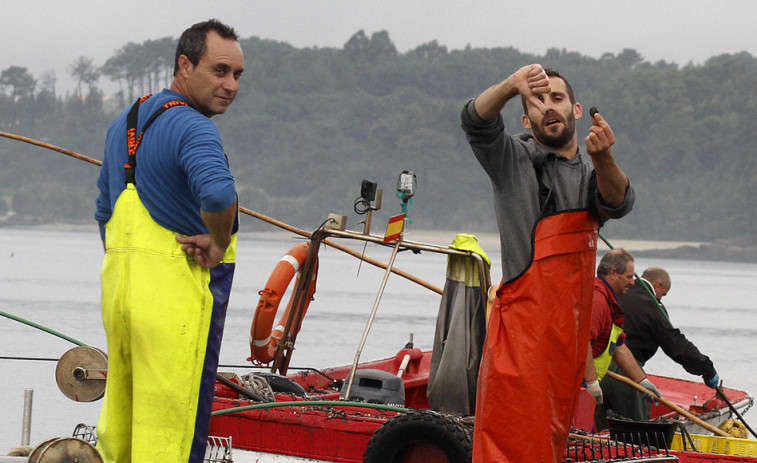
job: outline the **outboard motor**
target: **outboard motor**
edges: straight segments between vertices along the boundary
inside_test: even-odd
[[[405,396],[404,383],[402,378],[383,370],[373,369],[361,369],[356,371],[350,395],[349,400],[364,400],[368,402],[380,402],[388,405],[405,406]],[[343,387],[339,398],[345,399],[347,388]],[[349,384],[349,377],[345,380],[345,384]]]

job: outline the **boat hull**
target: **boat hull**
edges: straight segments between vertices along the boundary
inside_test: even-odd
[[[236,461],[291,461],[363,462],[363,456],[373,435],[381,426],[403,412],[397,410],[365,408],[370,404],[331,404],[323,406],[312,401],[339,401],[340,391],[351,370],[351,365],[317,371],[309,370],[288,374],[288,378],[301,386],[306,392],[305,396],[278,394],[275,401],[284,405],[271,408],[246,410],[214,416],[211,422],[211,434],[224,437],[231,436]],[[716,425],[731,416],[726,403],[716,397],[713,390],[702,384],[680,379],[649,375],[666,399]],[[428,410],[426,394],[431,353],[410,348],[403,349],[394,357],[359,365],[359,369],[374,369],[396,374],[408,355],[411,359],[404,370],[403,378],[406,409]],[[579,397],[575,422],[576,428],[591,432],[593,428],[594,399],[583,389]],[[672,451],[682,461],[694,463],[737,461],[757,463],[757,457],[708,454]],[[240,399],[234,391],[218,386],[213,411],[218,412],[253,404],[249,401]],[[707,435],[707,431],[677,416],[675,411],[661,403],[652,406],[652,416],[679,419],[691,433]],[[752,406],[753,398],[745,392],[723,388],[729,400],[742,409]]]

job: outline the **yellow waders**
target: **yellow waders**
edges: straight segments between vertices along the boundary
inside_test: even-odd
[[[189,258],[175,238],[176,234],[154,222],[140,200],[135,186],[129,183],[118,199],[111,219],[106,226],[106,253],[102,270],[102,314],[108,341],[108,376],[103,407],[98,425],[98,448],[105,462],[175,462],[202,461],[207,435],[217,363],[236,250],[236,234],[221,266],[211,270],[202,268]]]

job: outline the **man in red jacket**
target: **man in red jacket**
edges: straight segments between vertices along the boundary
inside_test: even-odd
[[[669,357],[684,368],[690,374],[701,376],[704,383],[713,388],[718,386],[720,379],[711,359],[705,355],[677,328],[672,324],[667,311],[661,300],[671,288],[671,278],[667,271],[660,267],[648,267],[625,295],[619,296],[618,301],[625,312],[624,331],[627,336],[627,344],[637,363],[643,368],[645,364],[660,348]],[[615,413],[636,421],[648,420],[650,416],[650,403],[643,400],[640,393],[626,384],[608,377],[601,384],[604,401],[604,407],[613,409]],[[622,374],[615,364],[611,364],[609,370]]]
[[[588,390],[595,398],[599,406],[603,404],[603,396],[600,382],[605,376],[611,361],[615,362],[627,376],[659,396],[659,391],[646,375],[636,361],[625,343],[626,336],[623,332],[624,313],[616,298],[625,294],[634,283],[634,260],[631,254],[621,248],[609,252],[603,256],[597,268],[597,276],[595,280],[589,348],[584,378]],[[598,407],[595,419],[598,430],[606,428],[605,411],[602,407]]]

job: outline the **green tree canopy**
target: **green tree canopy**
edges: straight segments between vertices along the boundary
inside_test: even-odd
[[[415,228],[496,233],[488,179],[475,160],[460,128],[459,114],[465,102],[522,66],[538,61],[568,77],[583,108],[597,106],[616,134],[615,157],[638,193],[634,212],[620,221],[610,221],[603,232],[612,237],[706,241],[738,237],[755,242],[752,231],[757,222],[757,210],[749,199],[757,181],[757,161],[752,154],[757,138],[753,117],[757,102],[757,60],[748,53],[715,56],[699,66],[647,61],[633,48],[595,58],[555,47],[541,55],[525,54],[512,47],[449,49],[433,40],[400,54],[385,30],[369,34],[361,30],[349,37],[342,48],[297,48],[286,43],[252,37],[239,40],[245,54],[245,69],[237,99],[225,115],[212,118],[222,134],[242,205],[305,229],[315,228],[330,212],[349,213],[363,177],[375,180],[384,191],[384,207],[373,216],[376,224],[400,211],[393,189],[399,172],[407,169],[417,173],[419,189],[410,212]],[[84,56],[75,62],[80,93],[90,84],[88,99],[57,97],[47,82],[38,90],[35,79],[24,68],[10,67],[0,73],[0,126],[96,157],[100,156],[108,123],[134,99],[170,84],[175,39],[166,38],[125,44],[98,69]],[[91,220],[97,170],[0,138],[0,188],[5,196],[19,195],[15,220],[62,220],[48,209],[32,206],[36,201],[58,202],[71,220]],[[520,102],[514,99],[501,112],[508,132],[522,132]],[[94,84],[96,71],[122,86],[118,96],[104,99]],[[576,121],[580,141],[589,132],[589,117]],[[60,198],[61,183],[82,193]],[[246,222],[251,230],[265,226],[258,222]]]
[[[26,67],[12,66],[0,72],[0,87],[3,91],[10,90],[11,103],[15,103],[19,98],[32,96],[37,82]]]

